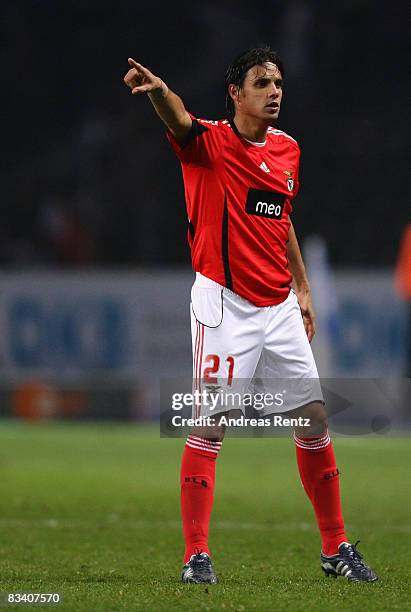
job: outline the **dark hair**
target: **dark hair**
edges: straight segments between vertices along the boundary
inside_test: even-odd
[[[244,82],[245,76],[249,69],[256,65],[261,65],[267,62],[270,62],[276,65],[284,79],[284,70],[282,61],[276,52],[271,49],[269,45],[265,45],[249,49],[234,59],[234,60],[228,68],[225,75],[225,104],[227,112],[232,116],[234,115],[234,104],[228,90],[230,84],[235,84],[241,88]]]

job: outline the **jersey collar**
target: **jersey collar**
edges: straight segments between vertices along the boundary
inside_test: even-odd
[[[229,116],[231,117],[227,117],[227,120],[233,131],[239,139],[243,142],[247,143],[247,145],[250,145],[255,147],[262,148],[265,146],[267,142],[267,137],[264,143],[255,143],[249,140],[242,136],[238,130],[237,126],[235,125],[233,117]]]

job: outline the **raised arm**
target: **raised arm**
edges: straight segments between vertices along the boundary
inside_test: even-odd
[[[287,253],[290,271],[293,277],[293,288],[296,293],[301,310],[305,328],[309,342],[311,342],[315,334],[315,312],[312,304],[310,288],[305,268],[293,224],[291,223],[289,231],[289,239],[287,245]]]
[[[160,77],[154,75],[146,68],[130,57],[127,61],[131,67],[128,71],[124,78],[125,84],[130,88],[133,95],[146,93],[154,107],[157,114],[171,132],[178,142],[183,142],[191,128],[192,124],[192,120],[186,109],[180,97],[170,90]]]

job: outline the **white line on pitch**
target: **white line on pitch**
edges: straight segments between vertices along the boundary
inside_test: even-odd
[[[17,528],[40,527],[54,529],[92,529],[93,527],[108,526],[116,526],[121,529],[143,529],[162,528],[181,529],[181,525],[180,521],[161,520],[124,520],[119,517],[113,516],[109,516],[107,519],[99,521],[91,521],[72,519],[58,519],[54,518],[40,519],[0,519],[0,529]],[[231,530],[239,530],[262,531],[266,532],[283,530],[292,531],[315,531],[317,528],[314,522],[310,523],[306,522],[298,522],[276,523],[273,519],[273,523],[266,523],[235,521],[216,521],[211,524],[214,529]],[[383,529],[384,532],[396,533],[411,533],[411,525],[392,525]],[[346,526],[350,531],[358,528],[353,525]]]

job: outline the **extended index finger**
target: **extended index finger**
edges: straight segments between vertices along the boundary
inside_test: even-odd
[[[148,74],[149,72],[144,66],[137,62],[132,58],[128,58],[128,63],[139,71],[144,72],[142,73]]]

